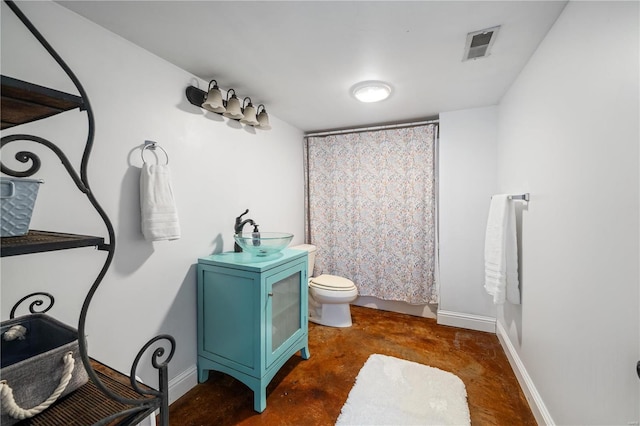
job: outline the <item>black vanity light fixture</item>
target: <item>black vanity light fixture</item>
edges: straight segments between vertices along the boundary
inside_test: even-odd
[[[271,127],[266,109],[262,103],[256,109],[253,105],[250,97],[245,97],[241,103],[234,89],[228,89],[226,99],[224,99],[216,80],[210,80],[207,93],[193,86],[186,87],[186,96],[190,103],[211,112],[217,113],[234,120],[238,120],[240,123],[264,130],[269,130]]]

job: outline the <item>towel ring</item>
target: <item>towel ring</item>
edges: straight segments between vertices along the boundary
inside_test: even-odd
[[[157,142],[151,141],[145,141],[145,144],[141,152],[141,156],[143,163],[147,163],[144,157],[144,153],[146,149],[150,149],[155,151],[156,148],[159,148],[164,154],[166,158],[166,162],[165,165],[169,165],[169,158],[168,154]]]

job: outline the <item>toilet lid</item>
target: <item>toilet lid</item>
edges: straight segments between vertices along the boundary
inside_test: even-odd
[[[316,288],[323,289],[327,289],[337,291],[347,291],[355,289],[355,284],[350,280],[343,277],[335,276],[333,275],[323,274],[319,276],[311,278],[309,285]]]

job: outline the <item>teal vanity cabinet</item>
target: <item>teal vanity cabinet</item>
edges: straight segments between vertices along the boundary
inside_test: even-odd
[[[301,350],[302,359],[309,359],[308,340],[308,297],[307,252],[287,248],[281,252],[263,259],[244,253],[227,252],[199,258],[197,271],[198,377],[200,384],[208,379],[209,370],[216,370],[230,375],[247,385],[254,393],[254,410],[261,413],[266,407],[266,387],[278,371],[292,355]]]

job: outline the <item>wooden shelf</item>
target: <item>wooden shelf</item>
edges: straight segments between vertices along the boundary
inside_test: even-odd
[[[84,426],[93,424],[104,418],[131,407],[111,399],[101,392],[92,381],[88,382],[38,415],[30,419],[22,421],[19,425],[42,426],[61,425],[70,426]],[[144,398],[131,388],[128,377],[92,359],[93,367],[102,382],[112,391],[126,398],[139,399]],[[125,416],[119,420],[113,421],[109,425],[127,424]],[[143,389],[145,386],[140,385]]]
[[[76,108],[83,108],[84,103],[81,97],[2,75],[1,80],[1,128],[4,129],[45,118]]]
[[[51,251],[94,246],[100,246],[104,244],[104,238],[100,237],[61,233],[34,230],[30,230],[26,235],[22,236],[0,238],[0,257]]]

